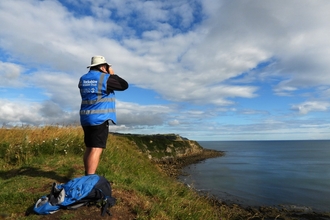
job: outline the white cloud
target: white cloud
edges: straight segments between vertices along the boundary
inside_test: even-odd
[[[317,111],[327,111],[329,108],[330,104],[329,102],[317,101],[308,101],[300,104],[294,105],[293,104],[291,109],[297,111],[301,114],[306,114],[310,112]]]
[[[297,91],[297,88],[295,87],[289,86],[291,80],[286,80],[284,81],[283,81],[276,86],[274,87],[274,91],[277,95],[282,96],[291,96],[292,94],[292,92]]]
[[[24,81],[21,74],[22,72],[22,67],[16,64],[5,62],[1,62],[0,60],[0,76],[1,80],[0,83],[0,87],[17,87],[22,86],[24,85]]]
[[[69,124],[70,125],[79,123],[78,113],[72,112],[66,112],[62,110],[58,104],[52,102],[38,103],[26,103],[23,101],[18,102],[14,102],[4,99],[0,99],[1,104],[0,109],[0,121],[2,125],[9,126],[32,125],[38,126],[41,125],[54,125],[56,124],[65,125]]]
[[[217,110],[238,114],[267,112],[271,118],[274,112],[266,106],[261,110],[239,103],[238,99],[255,99],[265,96],[263,86],[273,88],[274,95],[290,99],[290,103],[302,103],[292,105],[292,109],[304,114],[316,111],[327,112],[330,86],[330,42],[328,38],[330,31],[328,23],[329,19],[330,2],[326,0],[309,1],[305,0],[279,1],[219,1],[215,0],[203,1],[198,0],[192,1],[182,0],[174,1],[106,0],[94,1],[90,0],[48,1],[28,0],[0,1],[0,17],[2,27],[0,31],[0,66],[1,86],[3,90],[14,88],[35,87],[49,98],[41,103],[23,103],[25,112],[16,110],[22,108],[17,102],[9,101],[5,92],[0,97],[3,102],[0,122],[7,123],[11,120],[16,123],[54,123],[58,121],[76,122],[80,101],[77,85],[80,76],[84,74],[92,56],[97,54],[104,55],[113,66],[116,73],[135,86],[152,90],[158,93],[160,97],[171,104],[163,106],[157,104],[143,105],[138,102],[144,98],[138,96],[134,104],[124,100],[118,102],[118,117],[121,129],[129,129],[135,126],[151,127],[176,124],[184,130],[188,124],[198,121],[204,129],[208,131],[208,125],[202,124],[205,115],[217,121]],[[190,114],[196,106],[200,109],[207,105],[200,115]],[[181,114],[194,115],[193,122]],[[172,103],[184,103],[180,109]],[[259,68],[260,63],[268,63],[267,67]],[[279,107],[284,112],[288,109],[287,105]],[[308,95],[301,93],[302,89],[308,89]],[[301,99],[295,100],[297,93]],[[64,115],[62,119],[56,112]],[[265,125],[265,121],[259,123]]]
[[[78,87],[79,78],[71,75],[67,73],[59,72],[50,72],[52,71],[46,72],[42,71],[40,72],[36,72],[31,75],[32,79],[30,80],[37,86],[43,89],[51,101],[58,104],[63,108],[68,108],[75,111],[78,111],[80,107],[80,93]]]
[[[179,120],[173,119],[175,120],[169,121],[168,125],[169,124],[171,126],[175,126],[180,125],[180,124]]]
[[[167,115],[173,111],[169,106],[155,105],[142,105],[135,103],[129,103],[125,102],[117,101],[116,105],[117,109],[117,115],[118,125],[123,124],[129,126],[136,126],[134,125],[143,126],[152,126],[161,125],[167,121]]]

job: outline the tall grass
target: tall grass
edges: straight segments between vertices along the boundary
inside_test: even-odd
[[[0,214],[12,219],[25,219],[24,213],[29,206],[33,205],[40,196],[48,193],[52,182],[64,182],[74,177],[83,175],[84,171],[82,157],[84,148],[82,128],[73,126],[63,127],[50,126],[42,128],[26,127],[8,129],[4,128],[0,129]],[[135,213],[137,219],[219,219],[227,215],[227,211],[222,213],[207,200],[175,180],[162,173],[159,168],[152,163],[145,154],[140,151],[132,141],[124,137],[109,135],[107,146],[102,155],[97,172],[113,182],[113,189],[119,192],[128,192],[135,196],[135,202],[131,201],[131,211]],[[125,206],[123,200],[119,196],[117,206]],[[75,214],[71,213],[69,219],[75,219]],[[41,216],[28,217],[38,220]]]
[[[76,127],[53,127],[49,126],[44,128],[34,128],[26,127],[7,129],[4,128],[0,129],[0,136],[1,140],[0,147],[0,157],[2,160],[3,166],[10,165],[25,165],[39,157],[57,156],[61,155],[74,154],[72,155],[81,154],[84,150],[84,144],[81,138],[83,134],[80,128]]]

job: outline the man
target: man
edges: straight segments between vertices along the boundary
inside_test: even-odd
[[[89,72],[81,77],[79,83],[79,87],[82,100],[80,112],[80,120],[84,133],[84,141],[86,146],[86,150],[83,158],[85,170],[85,175],[95,174],[103,149],[105,149],[109,130],[108,131],[109,121],[116,125],[115,98],[114,90],[121,91],[128,89],[128,84],[125,80],[114,74],[114,70],[111,68],[111,64],[108,64],[103,56],[94,56],[91,60],[91,65],[86,68],[90,68]]]

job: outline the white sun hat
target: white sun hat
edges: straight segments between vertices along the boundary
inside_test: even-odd
[[[87,68],[88,68],[102,64],[108,64],[110,67],[111,65],[110,63],[109,65],[105,59],[105,57],[101,56],[96,55],[98,56],[93,56],[91,59],[91,65],[88,66]]]

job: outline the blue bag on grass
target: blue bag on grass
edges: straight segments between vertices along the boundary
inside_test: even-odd
[[[107,209],[115,205],[116,199],[112,197],[111,186],[108,180],[101,176],[95,174],[93,175],[84,176],[75,178],[64,184],[60,184],[54,183],[53,184],[50,194],[41,197],[36,203],[33,210],[38,214],[45,215],[54,213],[61,209],[75,209],[80,207],[84,205],[97,204],[101,204],[101,215],[103,216],[107,213],[111,215]]]

